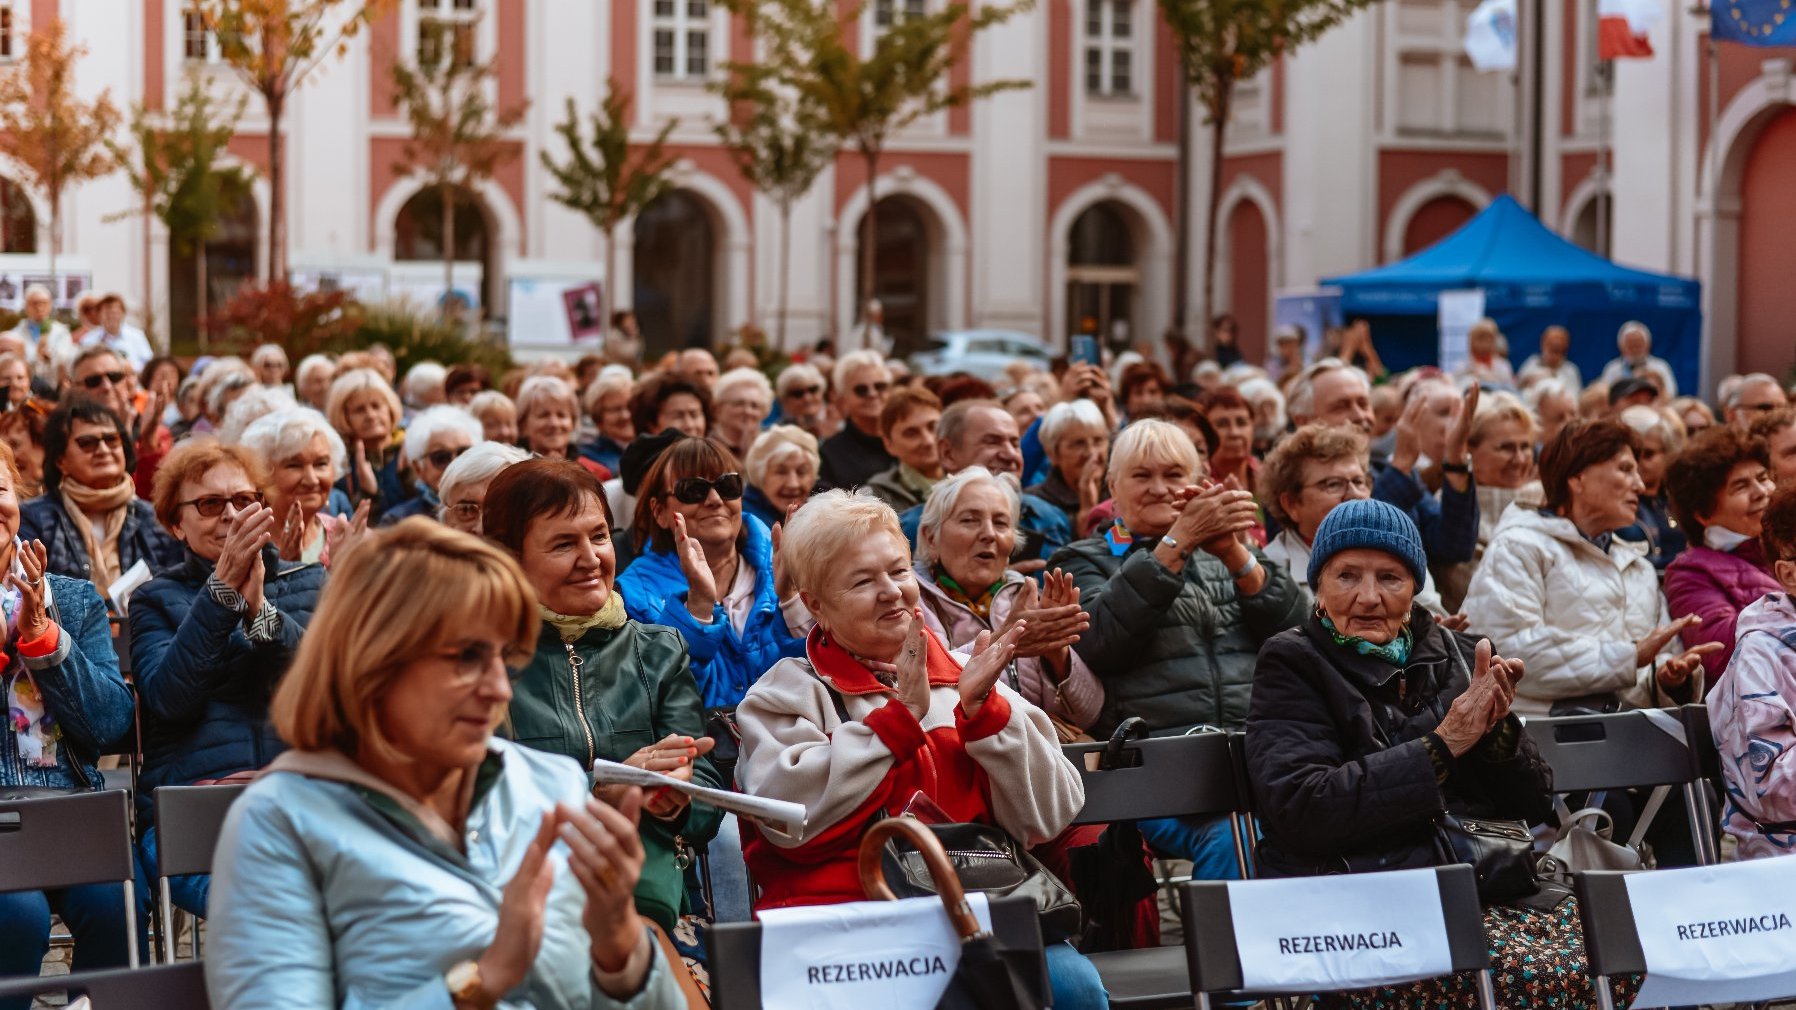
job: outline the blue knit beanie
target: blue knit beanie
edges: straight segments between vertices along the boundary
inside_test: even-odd
[[[1414,523],[1403,511],[1388,503],[1372,499],[1358,499],[1343,502],[1328,513],[1320,525],[1314,538],[1308,572],[1308,582],[1313,586],[1318,583],[1321,572],[1333,556],[1344,550],[1366,548],[1384,551],[1398,558],[1411,572],[1419,589],[1426,577],[1426,557],[1419,533]]]

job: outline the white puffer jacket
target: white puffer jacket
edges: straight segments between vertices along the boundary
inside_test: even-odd
[[[1557,700],[1613,694],[1629,707],[1652,707],[1678,704],[1657,687],[1653,665],[1635,666],[1636,642],[1670,619],[1656,573],[1639,546],[1613,538],[1607,556],[1581,535],[1569,518],[1544,515],[1536,509],[1513,507],[1506,511],[1472,580],[1463,605],[1471,634],[1489,637],[1500,656],[1523,659],[1525,670],[1512,709],[1520,715],[1545,715]],[[1691,679],[1696,698],[1701,698],[1701,671]],[[1657,659],[1662,660],[1679,652],[1675,640]]]

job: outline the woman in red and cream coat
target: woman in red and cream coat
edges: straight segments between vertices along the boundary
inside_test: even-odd
[[[1055,837],[1070,823],[1085,801],[1079,775],[1061,753],[1054,726],[1046,714],[999,681],[1012,656],[1021,625],[976,649],[963,668],[918,616],[919,587],[896,515],[872,494],[835,491],[813,496],[785,528],[779,557],[817,621],[802,658],[784,659],[755,682],[736,712],[743,739],[736,780],[744,792],[803,804],[806,823],[796,836],[765,828],[745,829],[744,855],[757,886],[756,909],[862,900],[855,859],[863,830],[874,820],[903,811],[920,792],[954,821],[995,824],[1028,847]],[[1066,985],[1077,987],[1055,1006],[1106,1006],[1090,965],[1062,943],[1048,961],[1057,996]]]

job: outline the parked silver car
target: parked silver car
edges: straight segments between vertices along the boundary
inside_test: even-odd
[[[1048,370],[1051,354],[1037,336],[1017,331],[990,329],[943,331],[929,341],[925,349],[912,355],[909,360],[913,370],[919,374],[935,375],[965,372],[990,382],[998,382],[1004,379],[1004,369],[1011,363],[1019,360],[1039,369]]]

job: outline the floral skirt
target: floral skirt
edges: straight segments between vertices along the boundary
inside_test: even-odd
[[[1569,898],[1551,911],[1499,906],[1486,909],[1483,920],[1490,951],[1496,1005],[1503,1010],[1592,1010],[1598,1006],[1585,960],[1583,933],[1575,898]],[[1478,1005],[1475,974],[1464,974],[1323,997],[1319,1004],[1326,1010],[1474,1010]],[[1611,979],[1611,992],[1616,1010],[1627,1010],[1642,980],[1632,977]]]

